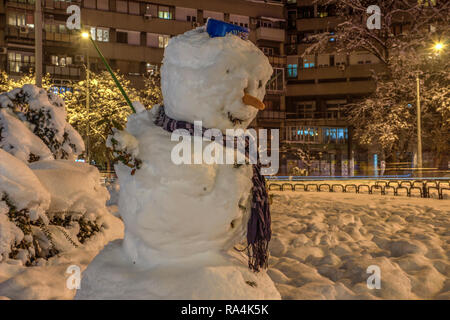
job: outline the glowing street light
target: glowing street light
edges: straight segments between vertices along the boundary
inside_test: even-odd
[[[87,39],[89,38],[89,33],[87,32],[82,32],[81,34],[82,38]]]
[[[439,52],[444,48],[444,44],[440,42],[436,43],[435,43],[433,47],[433,48],[435,51]]]

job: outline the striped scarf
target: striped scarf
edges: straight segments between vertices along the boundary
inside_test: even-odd
[[[265,180],[260,172],[261,166],[259,161],[253,165],[252,188],[252,197],[251,214],[247,226],[247,246],[248,264],[250,269],[257,272],[262,268],[267,268],[268,264],[268,245],[271,238],[271,221],[269,203]],[[194,134],[194,124],[184,121],[175,120],[167,116],[164,110],[164,106],[160,106],[158,113],[155,119],[155,124],[161,127],[168,132],[172,132],[178,129],[182,129],[187,130],[192,137]],[[246,155],[249,154],[248,139],[245,139],[245,145]],[[225,146],[229,137],[224,136],[222,142],[218,142]],[[202,134],[208,129],[202,128]]]

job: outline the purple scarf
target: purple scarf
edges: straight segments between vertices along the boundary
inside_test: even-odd
[[[257,272],[262,268],[267,268],[268,264],[268,245],[271,238],[271,221],[268,197],[265,180],[260,171],[261,165],[258,160],[258,164],[253,165],[252,188],[252,198],[251,215],[247,225],[247,242],[248,264],[250,269]],[[184,129],[194,136],[194,124],[184,121],[178,121],[167,116],[164,111],[164,106],[160,106],[154,123],[170,133],[178,129]],[[225,135],[223,141],[217,143],[221,143],[225,147],[227,138]],[[248,141],[246,138],[246,154],[248,154]],[[203,133],[208,129],[202,128]]]

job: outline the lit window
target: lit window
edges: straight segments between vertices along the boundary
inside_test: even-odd
[[[315,66],[315,60],[314,56],[306,56],[303,60],[303,68],[314,68]]]
[[[158,17],[162,19],[172,19],[172,15],[169,8],[168,7],[164,7],[160,6],[158,12]]]
[[[34,56],[27,52],[28,53],[9,52],[8,55],[8,64],[9,72],[13,72],[17,73],[24,72],[28,72],[30,68],[34,63]]]
[[[72,64],[72,57],[63,56],[59,56],[53,55],[51,57],[51,64],[58,66],[64,66]]]
[[[158,44],[159,48],[165,48],[168,44],[168,42],[170,37],[167,35],[158,35]]]
[[[104,42],[109,42],[109,28],[91,27],[91,36],[93,40]]]
[[[26,24],[26,19],[25,14],[17,13],[13,12],[9,14],[8,15],[8,23],[9,25],[18,26],[25,26]]]
[[[287,73],[288,73],[288,77],[292,78],[296,78],[298,74],[298,68],[297,64],[288,64]]]
[[[334,37],[335,33],[334,32],[330,32],[331,37],[329,38],[329,42],[335,42],[336,40],[335,35]]]
[[[54,65],[58,65],[59,62],[58,57],[59,56],[52,55],[51,58],[51,63]]]
[[[150,63],[146,63],[146,72],[150,74],[151,75],[153,75],[156,71],[157,73],[158,67],[159,66]]]
[[[425,7],[428,7],[431,2],[432,7],[433,6],[437,6],[436,5],[437,0],[418,0],[418,4],[421,5],[423,4]]]

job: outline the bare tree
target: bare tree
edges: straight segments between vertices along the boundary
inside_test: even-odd
[[[311,152],[308,144],[302,144],[294,145],[288,144],[290,145],[284,145],[282,146],[280,151],[291,157],[295,158],[302,161],[302,163],[306,166],[307,170],[307,173],[309,173],[312,165],[312,161],[314,160],[314,157]],[[298,175],[300,172],[298,168],[297,172],[294,172],[295,175]]]
[[[318,34],[308,37],[314,43],[306,50],[305,54],[323,51],[330,45],[329,38],[335,38],[334,46],[337,52],[349,52],[363,50],[370,52],[384,63],[389,65],[389,58],[397,50],[404,51],[411,47],[415,47],[417,43],[426,40],[429,30],[449,23],[450,1],[434,0],[422,0],[417,1],[405,0],[380,0],[376,1],[368,0],[316,0],[315,3],[327,6],[334,6],[336,16],[340,17],[340,23],[335,27]],[[381,29],[368,29],[366,20],[371,16],[367,12],[367,8],[372,5],[376,5],[380,8],[381,16]]]

